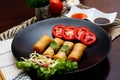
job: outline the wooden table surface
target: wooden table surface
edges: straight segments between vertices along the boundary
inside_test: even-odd
[[[82,75],[83,76],[79,78],[82,80],[87,80],[85,79],[94,80],[120,80],[120,37],[116,38],[113,42],[112,40],[112,44],[110,52],[107,58],[97,66],[93,69],[88,71],[87,73],[83,73]],[[35,16],[34,11],[34,9],[26,7],[25,2],[25,0],[1,0],[0,5],[0,33],[1,33],[6,30],[11,28],[32,17]],[[90,7],[94,7],[102,11],[107,12],[113,12],[117,11],[118,13],[117,18],[120,18],[120,11],[119,4],[120,6],[119,0],[80,0],[82,4],[84,4]]]

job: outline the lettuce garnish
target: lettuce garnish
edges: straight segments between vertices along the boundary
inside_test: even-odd
[[[23,58],[24,61],[18,61],[16,62],[16,66],[20,69],[25,69],[23,70],[30,71],[31,69],[35,69],[37,73],[37,76],[41,78],[43,78],[47,80],[48,79],[52,76],[56,74],[62,74],[66,72],[74,71],[78,69],[78,63],[76,62],[72,62],[74,61],[60,59],[60,58],[56,60],[54,60],[43,55],[37,53],[33,53],[31,54],[29,59],[25,59]]]

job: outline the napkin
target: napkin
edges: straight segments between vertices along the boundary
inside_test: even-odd
[[[25,72],[21,69],[18,69],[15,64],[16,59],[14,57],[11,51],[11,44],[13,39],[11,37],[11,39],[0,41],[0,69],[6,80],[31,80],[29,76],[28,77],[26,73],[23,73]]]

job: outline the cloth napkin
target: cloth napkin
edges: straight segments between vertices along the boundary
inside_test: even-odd
[[[0,67],[1,71],[3,74],[6,80],[31,80],[29,76],[27,76],[27,74],[23,72],[25,71],[22,70],[17,68],[15,64],[16,59],[14,57],[11,51],[11,44],[13,39],[10,39],[6,40],[0,41]]]

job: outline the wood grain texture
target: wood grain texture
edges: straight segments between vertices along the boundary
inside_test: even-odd
[[[1,70],[0,71],[0,80],[6,80]]]
[[[0,5],[0,33],[4,32],[2,31],[6,31],[6,30],[11,28],[15,26],[28,19],[34,16],[35,16],[34,13],[34,9],[30,8],[25,5],[25,0],[1,0]]]

